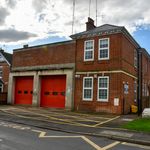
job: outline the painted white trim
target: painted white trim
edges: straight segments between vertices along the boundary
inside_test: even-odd
[[[97,88],[98,86],[97,91],[97,101],[102,102],[108,102],[109,100],[109,76],[99,76],[98,79]],[[99,99],[99,89],[107,89],[107,99]],[[101,78],[107,78],[107,88],[99,88],[99,79],[103,79]]]
[[[85,63],[87,61],[93,61],[94,59],[94,40],[87,40],[88,41],[84,41],[84,59]],[[93,49],[89,50],[86,50],[86,44],[87,42],[91,42],[92,41],[93,43]],[[92,51],[92,55],[93,54],[91,59],[85,59],[85,53],[88,51]]]
[[[92,101],[93,99],[93,77],[83,77],[83,82],[82,95],[82,100],[85,101]],[[88,78],[92,79],[92,87],[90,88],[84,88],[84,85],[85,81],[84,83],[85,79],[89,79]],[[92,90],[91,94],[91,98],[84,98],[84,89],[91,89]]]
[[[99,74],[99,73],[103,74],[108,73],[108,74],[115,73],[122,73],[135,79],[137,79],[137,77],[125,71],[121,70],[114,70],[110,71],[96,71],[82,72],[76,72],[76,74],[82,74],[80,75],[84,74],[82,75],[87,74]]]
[[[109,55],[110,51],[110,42],[109,38],[101,38],[100,40],[99,38],[98,49],[98,60],[109,60],[109,59],[110,53]],[[103,40],[108,40],[108,57],[104,58],[100,58],[100,50],[107,49],[105,48],[100,48],[100,41],[102,41]]]

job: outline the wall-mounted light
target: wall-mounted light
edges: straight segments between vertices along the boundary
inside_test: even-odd
[[[76,78],[80,78],[80,75],[76,74],[75,77]]]

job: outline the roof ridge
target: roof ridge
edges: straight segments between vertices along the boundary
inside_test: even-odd
[[[107,26],[106,25],[113,27],[123,27],[125,26],[120,26],[109,24],[104,24],[100,26],[97,27]]]

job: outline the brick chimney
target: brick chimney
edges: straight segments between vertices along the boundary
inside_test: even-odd
[[[86,31],[94,29],[96,26],[94,24],[94,20],[92,18],[88,17],[88,22],[86,22]]]

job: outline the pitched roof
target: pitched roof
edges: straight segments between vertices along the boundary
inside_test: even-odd
[[[91,30],[86,31],[75,34],[70,36],[70,37],[74,39],[75,38],[79,38],[77,37],[90,34],[99,33],[97,32],[111,31],[121,30],[125,27],[121,26],[117,26],[108,24],[103,24],[105,25],[102,25]]]
[[[102,25],[93,29],[86,31],[71,35],[70,37],[73,39],[77,39],[91,37],[98,35],[96,36],[106,35],[119,33],[123,33],[125,35],[135,44],[137,48],[140,48],[140,46],[135,40],[132,36],[127,30],[124,26],[118,26],[107,24],[103,24],[105,25]]]
[[[8,53],[1,49],[0,48],[0,52],[5,58],[10,65],[12,64],[12,54]]]

